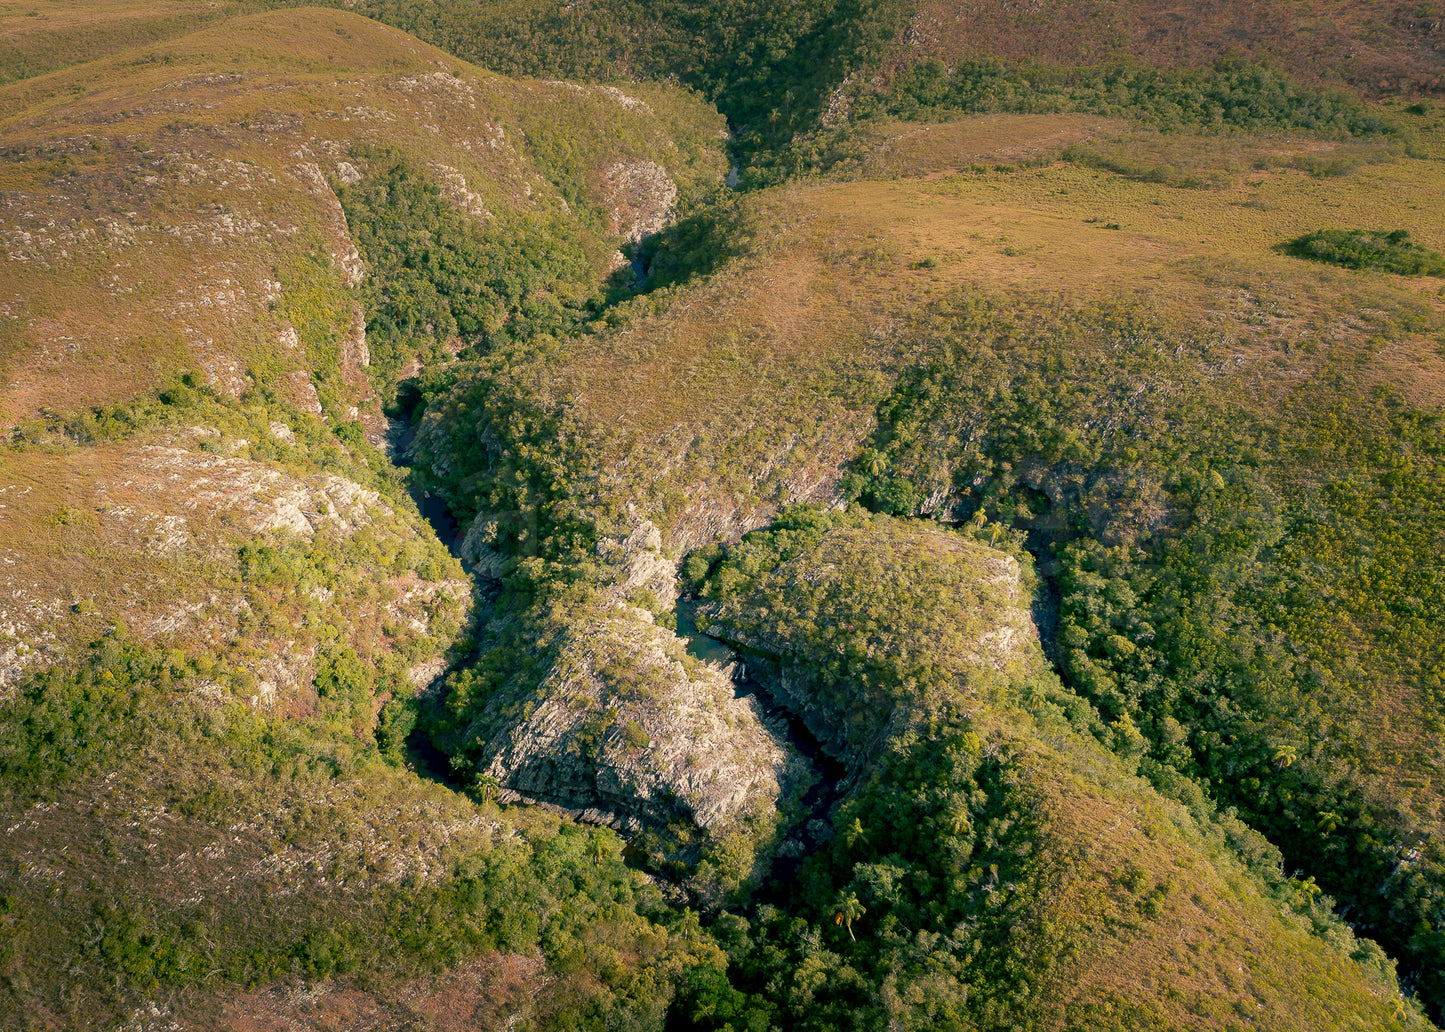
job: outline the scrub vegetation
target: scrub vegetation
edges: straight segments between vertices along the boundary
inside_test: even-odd
[[[1445,123],[1422,61],[1441,12],[1361,9],[1304,24],[1294,6],[1217,4],[1201,32],[1239,43],[1224,57],[1140,4],[1055,6],[1047,24],[1011,5],[977,4],[966,24],[931,3],[460,3],[78,5],[41,0],[0,14],[0,420],[0,1027],[708,1029],[1430,1028],[1445,1017],[1445,830],[1436,775],[1445,710],[1441,482],[1445,475]],[[784,761],[748,782],[715,765],[711,784],[607,781],[639,768],[704,769],[662,726],[681,684],[700,726]],[[492,748],[508,729],[559,744],[522,778]],[[1369,39],[1366,59],[1324,63],[1308,42]],[[704,788],[738,806],[733,823],[696,821]]]

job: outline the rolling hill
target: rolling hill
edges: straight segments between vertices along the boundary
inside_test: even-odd
[[[1427,7],[799,4],[792,7],[595,4],[100,5],[49,2],[3,15],[0,316],[0,990],[6,1028],[1426,1028],[1442,1017],[1441,655],[1441,514],[1445,148],[1435,14]]]

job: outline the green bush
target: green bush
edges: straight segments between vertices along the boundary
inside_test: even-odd
[[[498,213],[483,225],[442,200],[440,188],[400,154],[383,148],[363,148],[353,155],[369,169],[364,180],[337,190],[351,229],[371,271],[365,286],[372,375],[386,398],[395,393],[398,370],[417,356],[426,364],[447,357],[443,349],[454,342],[484,351],[508,342],[571,330],[589,313],[593,274],[574,227],[559,213],[533,215]]]
[[[1296,257],[1353,269],[1370,270],[1414,276],[1445,276],[1445,256],[1411,242],[1406,230],[1318,230],[1278,245],[1275,250]]]

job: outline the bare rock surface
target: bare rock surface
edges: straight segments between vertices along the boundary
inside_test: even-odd
[[[612,231],[633,243],[661,230],[674,217],[679,188],[662,166],[650,160],[618,161],[605,168],[601,175],[600,191],[609,215]]]
[[[540,700],[526,719],[497,733],[484,750],[483,771],[501,782],[505,799],[549,803],[591,820],[633,829],[683,818],[709,830],[720,830],[755,807],[772,808],[780,793],[788,759],[781,736],[767,726],[753,698],[736,698],[729,677],[719,668],[685,660],[677,638],[634,607],[620,606],[578,627],[539,693]]]
[[[483,776],[496,780],[505,799],[547,803],[592,821],[633,829],[683,819],[718,834],[772,812],[796,762],[780,729],[771,725],[754,697],[737,698],[728,669],[689,656],[681,639],[658,621],[654,612],[633,603],[641,591],[664,614],[677,599],[676,564],[661,553],[661,537],[655,525],[644,521],[624,538],[603,543],[599,551],[618,568],[618,577],[601,599],[571,614],[551,670],[535,693],[522,705],[523,719],[494,721],[479,767]]]

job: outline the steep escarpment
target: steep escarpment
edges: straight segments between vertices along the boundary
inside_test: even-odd
[[[603,565],[602,590],[551,591],[545,605],[503,612],[480,630],[487,650],[480,663],[450,678],[431,730],[437,743],[466,763],[466,776],[504,800],[543,803],[585,820],[619,827],[656,843],[650,862],[704,866],[687,880],[706,905],[715,906],[745,887],[757,887],[783,831],[785,798],[804,787],[811,775],[754,696],[738,697],[733,681],[735,669],[695,658],[671,628],[677,591],[675,562],[662,556],[657,528],[645,522],[624,539],[604,539],[598,552]],[[530,664],[506,663],[520,647],[533,652]]]

